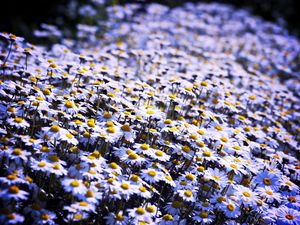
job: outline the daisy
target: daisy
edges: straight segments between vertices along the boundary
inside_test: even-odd
[[[212,180],[218,184],[221,188],[225,187],[228,182],[228,179],[226,173],[223,172],[216,168],[217,169],[213,169],[209,168],[208,169],[204,171],[204,178],[211,180]]]
[[[130,149],[128,149],[122,153],[121,152],[119,156],[121,160],[122,161],[126,163],[131,165],[135,165],[139,166],[145,163],[146,162],[147,162],[145,158],[141,157],[140,155],[136,153],[132,150]]]
[[[237,199],[241,200],[246,207],[250,206],[250,207],[255,204],[256,204],[257,196],[258,195],[249,188],[245,187],[241,185],[237,185],[233,188],[237,191],[233,193],[239,198]]]
[[[106,219],[106,223],[109,225],[127,225],[129,221],[128,217],[123,214],[123,211],[120,211],[116,213],[110,213],[108,216],[104,217]]]
[[[269,187],[273,189],[273,190],[277,190],[280,186],[279,177],[275,174],[265,171],[256,176],[255,180],[259,187]]]
[[[35,171],[40,171],[48,173],[49,168],[51,167],[51,163],[50,163],[45,160],[43,160],[39,161],[33,158],[32,157],[30,167]]]
[[[61,127],[60,126],[55,124],[50,127],[45,127],[42,129],[44,133],[44,135],[46,135],[51,138],[58,140],[60,140],[62,136],[63,136],[69,133],[67,130]]]
[[[135,144],[134,147],[136,152],[140,154],[144,154],[144,155],[152,157],[152,155],[156,155],[154,153],[154,149],[149,146],[148,144],[144,143],[142,144]],[[163,156],[163,153],[162,154]]]
[[[162,218],[161,217],[161,221],[157,224],[162,225],[172,225],[174,224],[174,220],[175,220],[173,216],[170,214],[164,214]]]
[[[28,158],[31,154],[31,153],[21,149],[21,148],[12,148],[8,150],[8,157],[12,160],[17,164],[21,163],[21,159],[23,162],[27,162]]]
[[[290,195],[290,194],[288,191],[287,193],[283,193],[283,197],[282,201],[283,205],[286,205],[287,207],[299,210],[300,208],[300,196],[298,195]]]
[[[4,199],[8,199],[21,200],[25,200],[29,197],[26,197],[30,194],[29,193],[20,189],[19,187],[15,185],[11,185],[6,189],[4,191],[0,192],[0,196]]]
[[[150,218],[153,218],[157,216],[159,217],[161,215],[161,211],[160,213],[158,209],[155,205],[148,204],[145,208],[147,216]]]
[[[139,207],[137,208],[129,209],[127,210],[128,212],[129,217],[135,222],[142,221],[151,221],[151,219],[148,214],[144,207]]]
[[[67,221],[65,222],[75,221],[75,222],[84,220],[88,218],[88,213],[84,212],[79,212],[71,211],[71,213],[68,213],[67,218],[63,220]]]
[[[141,185],[138,187],[137,186],[136,194],[146,199],[150,199],[152,196],[151,192],[148,190],[147,189],[145,186]]]
[[[128,125],[130,124],[125,123],[127,124],[125,124],[121,126],[121,131],[122,129],[125,140],[126,140],[130,142],[134,142],[133,141],[135,137],[135,131]]]
[[[0,179],[1,183],[9,185],[9,186],[18,184],[19,183],[25,183],[25,181],[17,176],[19,175],[15,173],[12,173],[10,174],[5,177],[0,177]]]
[[[145,169],[141,170],[141,177],[146,181],[147,181],[151,183],[155,183],[163,179],[163,173],[158,171],[153,168],[147,168],[149,169]]]
[[[7,123],[11,125],[16,127],[17,128],[28,128],[30,125],[24,118],[20,117],[14,117],[16,118],[11,118],[7,119]]]
[[[37,224],[42,225],[47,224],[51,225],[55,225],[56,223],[53,221],[56,219],[56,215],[54,213],[47,210],[41,210],[41,212],[38,219],[36,216],[36,218]]]
[[[61,140],[63,141],[67,141],[66,142],[73,145],[77,145],[79,143],[77,139],[76,139],[72,133],[68,132],[69,133],[65,133],[61,136]]]
[[[165,207],[163,208],[167,211],[166,212],[172,215],[177,215],[179,214],[181,209],[183,209],[184,205],[182,201],[177,200],[173,200],[172,202],[167,203]]]
[[[87,188],[86,187],[81,180],[66,178],[61,181],[61,182],[65,191],[70,192],[74,195],[80,194],[82,195],[86,193],[87,192]]]
[[[130,197],[132,195],[137,192],[137,186],[135,185],[130,184],[130,182],[124,181],[122,182],[120,182],[118,187],[117,187],[120,194],[124,199],[128,200]]]
[[[52,163],[54,164],[49,164],[48,167],[47,173],[48,171],[48,173],[52,173],[56,175],[57,176],[62,176],[67,174],[67,170],[59,163]]]
[[[216,217],[209,212],[207,211],[198,211],[200,212],[195,212],[195,215],[193,216],[193,220],[197,221],[198,223],[207,224],[211,224],[214,220],[215,218]]]
[[[108,164],[108,168],[104,170],[107,171],[109,173],[111,173],[120,174],[118,175],[122,174],[122,168],[115,162],[110,162],[112,163]]]
[[[0,221],[4,223],[2,224],[18,224],[23,223],[25,218],[21,215],[16,213],[9,213],[5,215],[0,215]]]
[[[153,155],[152,153],[152,158],[156,159],[163,162],[169,161],[170,157],[169,155],[164,152],[160,150],[154,150]]]
[[[70,208],[71,208],[77,211],[82,212],[95,212],[95,205],[92,204],[88,202],[82,201],[78,202],[76,202],[71,205]]]
[[[268,187],[258,187],[256,190],[258,194],[259,195],[267,200],[265,201],[269,203],[275,202],[273,201],[275,200],[277,200],[275,201],[280,202],[282,197],[281,197],[280,193],[276,192],[272,188]]]
[[[294,209],[289,208],[285,206],[282,206],[276,210],[275,214],[277,218],[276,221],[277,224],[284,225],[295,225],[300,223],[300,212]]]
[[[241,212],[239,207],[236,202],[233,201],[229,199],[227,199],[226,202],[223,202],[221,208],[221,209],[225,214],[226,217],[231,218],[237,218],[240,214]]]
[[[196,201],[195,196],[197,194],[193,193],[193,190],[185,189],[187,190],[178,190],[178,193],[181,198],[185,201],[191,202],[195,202]]]
[[[72,115],[78,113],[79,109],[80,108],[76,107],[80,105],[75,103],[71,100],[72,101],[68,100],[65,100],[60,106],[60,110],[61,110],[67,113]]]

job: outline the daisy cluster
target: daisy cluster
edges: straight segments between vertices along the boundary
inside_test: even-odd
[[[282,28],[250,15],[245,11],[218,4],[189,4],[173,9],[157,4],[148,5],[145,9],[137,4],[108,7],[109,19],[94,26],[79,23],[76,39],[61,38],[60,43],[48,47],[31,45],[13,34],[1,33],[0,122],[0,224],[109,224],[113,225],[140,224],[231,224],[300,224],[299,165],[300,100],[299,96],[300,46],[299,40],[291,36]],[[45,25],[48,30],[56,31],[55,26]]]

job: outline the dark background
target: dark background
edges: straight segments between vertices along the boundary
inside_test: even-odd
[[[61,25],[66,26],[75,26],[76,20],[67,17],[65,12],[67,3],[71,0],[49,0],[51,1],[43,0],[2,0],[0,4],[0,32],[4,31],[9,32],[28,38],[32,38],[32,30],[39,28],[39,24],[44,23],[57,23],[57,21],[61,21]],[[216,1],[208,0],[200,1],[192,0],[189,2],[215,2],[231,4],[238,8],[247,8],[254,14],[260,16],[269,21],[277,22],[280,17],[284,18],[288,29],[291,33],[300,37],[300,11],[299,0],[214,0]],[[189,1],[180,0],[176,0],[138,1],[112,0],[112,2],[117,2],[123,4],[127,2],[141,2],[145,4],[152,2],[156,2],[173,7],[179,6]],[[81,0],[77,0],[82,4],[87,1]]]

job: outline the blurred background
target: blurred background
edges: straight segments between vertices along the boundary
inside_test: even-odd
[[[75,16],[70,14],[70,6],[75,12],[81,6],[91,1],[83,0],[53,0],[49,1],[37,0],[11,0],[7,1],[1,1],[0,26],[0,31],[10,32],[26,38],[31,41],[33,37],[32,31],[40,28],[40,23],[49,23],[61,26],[75,27],[78,22],[78,18]],[[247,9],[255,15],[262,17],[266,20],[275,22],[286,27],[290,33],[300,37],[300,0],[213,0],[192,0],[188,2],[214,2],[230,4],[238,8]],[[189,1],[181,0],[159,0],[155,1],[147,0],[128,1],[122,0],[106,0],[103,7],[114,4],[121,4],[138,2],[143,4],[147,4],[155,2],[163,4],[172,7],[177,7]],[[101,18],[105,19],[105,9]],[[98,2],[102,2],[101,0],[97,0]]]

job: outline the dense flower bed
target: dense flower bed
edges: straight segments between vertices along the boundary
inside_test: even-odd
[[[114,6],[107,9],[110,16],[107,22],[99,21],[99,26],[78,25],[77,38],[73,40],[60,37],[62,42],[49,48],[29,44],[21,38],[11,34],[1,33],[1,63],[0,110],[1,120],[0,137],[0,199],[1,205],[0,224],[26,223],[33,224],[215,224],[300,224],[299,169],[299,133],[300,129],[299,98],[300,45],[297,39],[288,35],[284,29],[251,16],[245,11],[237,11],[228,6],[216,4],[187,4],[183,7],[171,9],[154,3],[142,11],[139,5],[132,4],[124,6]],[[54,26],[44,25],[43,35],[61,34]]]

